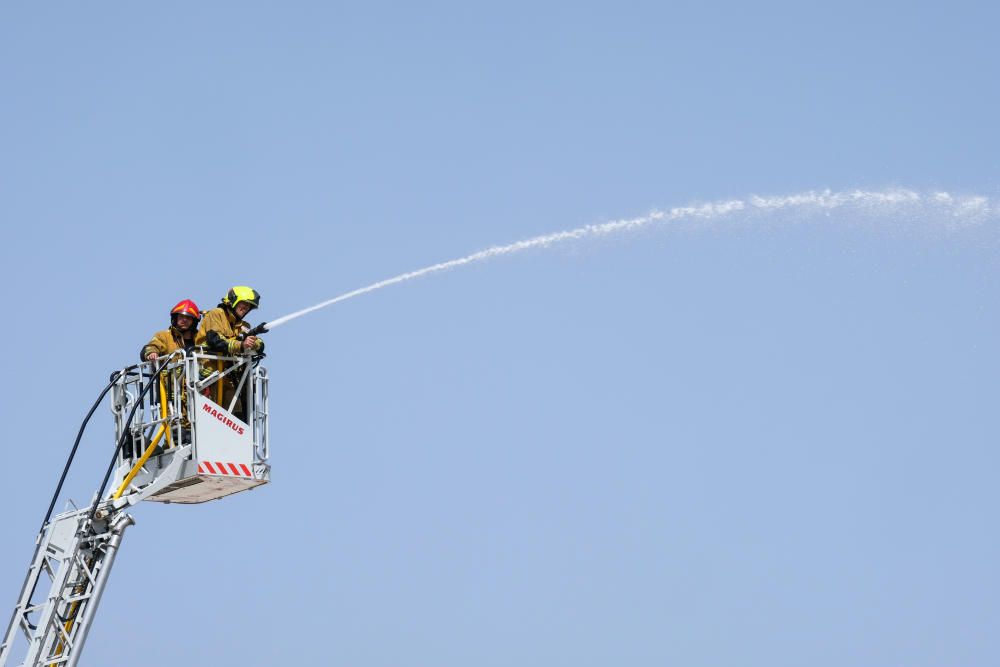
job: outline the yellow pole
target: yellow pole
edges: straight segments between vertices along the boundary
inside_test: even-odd
[[[166,420],[168,412],[164,376],[161,371],[159,378],[159,388],[161,412],[161,419]],[[163,428],[165,432],[168,445],[168,448],[173,446],[169,427],[164,421]]]
[[[74,601],[71,605],[67,616],[68,619],[63,626],[66,633],[68,635],[75,623],[77,611],[79,606],[79,601]],[[62,656],[64,648],[64,642],[61,638],[55,650],[54,656],[58,658]],[[84,584],[74,588],[74,595],[82,593],[85,588]],[[87,563],[88,568],[93,565],[93,559],[89,559]],[[47,667],[56,667],[57,663],[50,663]]]
[[[163,436],[166,430],[165,425],[161,424],[160,428],[156,435],[141,457],[136,463],[113,496],[113,500],[120,498],[124,491],[137,474],[143,465],[148,461],[159,441]]]
[[[216,381],[217,387],[217,393],[216,391],[217,398],[217,402],[220,406],[223,401],[223,387],[221,378]],[[216,364],[218,372],[221,374],[223,369],[223,364],[222,360],[217,360]]]
[[[75,622],[76,610],[80,602],[76,601],[71,604],[69,615],[69,619],[64,624],[64,629],[67,634],[70,632]],[[64,649],[64,644],[61,638],[55,650],[55,657],[61,657]],[[83,591],[78,586],[74,591],[74,594],[78,594]],[[47,667],[56,667],[57,663],[50,663]]]

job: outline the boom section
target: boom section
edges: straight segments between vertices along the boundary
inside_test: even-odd
[[[75,666],[78,662],[126,528],[135,522],[124,510],[142,500],[167,503],[202,503],[267,484],[270,478],[268,434],[268,376],[258,357],[228,357],[179,351],[166,358],[121,370],[112,388],[112,410],[115,422],[115,443],[123,443],[115,458],[112,487],[94,493],[94,507],[73,508],[47,521],[36,539],[36,548],[0,648],[0,666],[45,667]]]
[[[106,584],[125,529],[134,522],[129,514],[121,513],[102,519],[90,520],[90,507],[60,514],[48,523],[41,534],[26,578],[0,650],[0,666],[5,666],[14,655],[21,655],[19,665],[35,667],[50,665],[76,665]]]

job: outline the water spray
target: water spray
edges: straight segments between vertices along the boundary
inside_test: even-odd
[[[663,210],[654,210],[644,216],[601,223],[535,237],[502,246],[494,246],[466,256],[398,275],[343,294],[255,327],[249,334],[259,335],[304,315],[364,294],[430,274],[534,248],[547,248],[556,244],[588,238],[596,238],[639,229],[650,225],[688,220],[710,221],[741,212],[771,213],[786,210],[800,210],[804,212],[827,212],[838,209],[852,210],[866,214],[885,214],[904,210],[934,212],[962,225],[981,221],[1000,214],[1000,204],[982,196],[959,196],[944,192],[923,193],[906,189],[891,189],[879,191],[860,190],[808,192],[786,196],[767,197],[753,196],[743,200],[728,200]]]

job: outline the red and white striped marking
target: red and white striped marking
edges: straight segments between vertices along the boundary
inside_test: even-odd
[[[243,463],[200,461],[198,465],[198,472],[201,474],[206,474],[241,477],[253,478],[253,474],[247,465]]]

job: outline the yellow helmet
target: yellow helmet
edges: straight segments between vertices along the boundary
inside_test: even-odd
[[[259,293],[250,287],[244,286],[235,286],[229,290],[227,294],[222,300],[223,304],[233,309],[240,303],[244,302],[251,306],[252,309],[259,307],[260,297]]]

